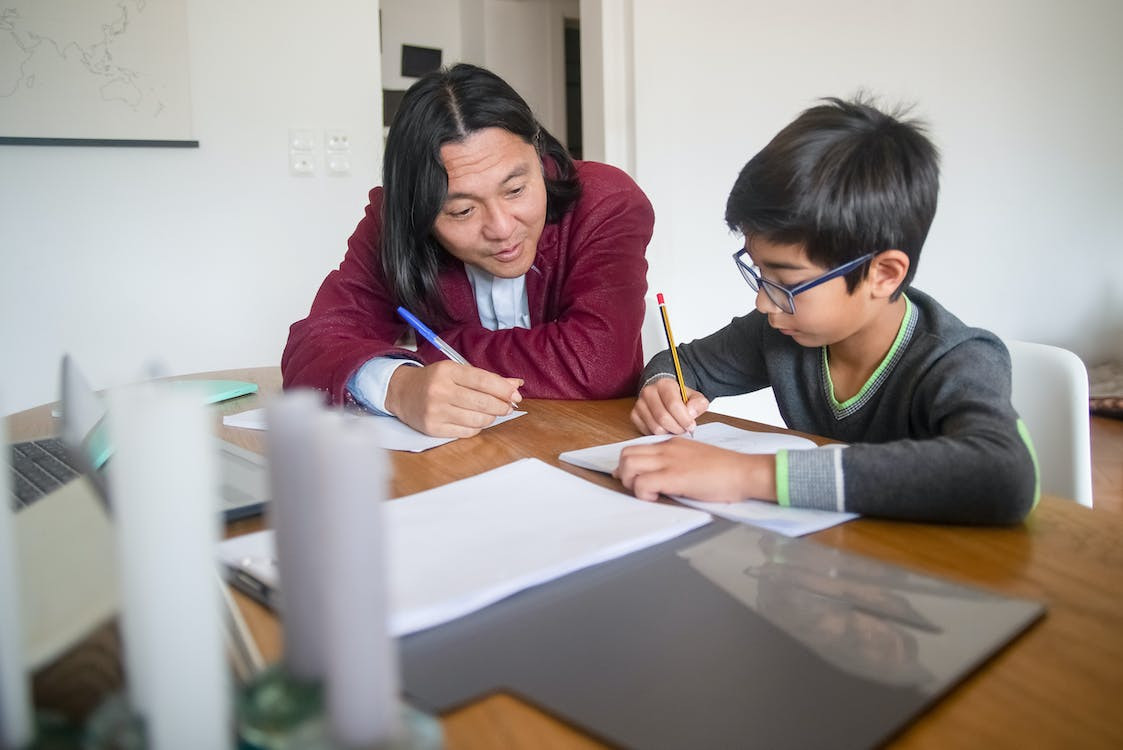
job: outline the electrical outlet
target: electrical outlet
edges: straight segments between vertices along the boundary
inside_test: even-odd
[[[329,152],[326,156],[326,170],[329,175],[340,176],[350,174],[351,162],[350,152]]]
[[[305,151],[291,150],[289,154],[289,171],[292,176],[313,176],[316,171],[316,158],[314,152]]]
[[[348,131],[341,129],[329,129],[325,131],[325,150],[329,152],[345,152],[350,151],[350,140]]]
[[[315,151],[318,147],[318,142],[317,133],[314,129],[300,128],[293,128],[289,130],[289,149],[293,151]]]

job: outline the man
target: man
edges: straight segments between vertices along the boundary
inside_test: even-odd
[[[329,392],[333,402],[354,402],[379,413],[392,414],[416,429],[435,436],[473,436],[524,398],[609,398],[630,395],[643,364],[640,335],[646,288],[645,250],[653,228],[653,210],[645,195],[626,174],[605,164],[572,161],[561,144],[538,123],[524,100],[503,80],[481,68],[462,64],[424,76],[408,90],[389,132],[384,160],[384,187],[372,189],[366,215],[351,238],[344,262],[322,284],[308,317],[292,326],[282,362],[285,387],[313,387]],[[418,341],[416,353],[399,345],[408,328],[396,311],[399,305],[413,312],[472,364],[468,366],[450,361],[427,341]]]

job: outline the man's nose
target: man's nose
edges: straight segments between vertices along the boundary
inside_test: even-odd
[[[483,230],[486,238],[494,240],[502,240],[510,237],[514,229],[516,222],[514,215],[501,204],[489,207]]]

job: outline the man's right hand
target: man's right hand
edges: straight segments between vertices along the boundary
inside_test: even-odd
[[[421,367],[403,366],[396,369],[388,384],[385,402],[387,410],[411,427],[426,434],[439,437],[472,437],[492,423],[496,417],[507,415],[522,398],[518,390],[525,381],[515,378],[506,378],[485,370],[448,361],[444,361]]]
[[[662,377],[653,381],[641,390],[630,416],[633,423],[640,432],[654,435],[691,433],[697,427],[695,419],[709,409],[709,400],[699,392],[687,388],[688,401],[684,404],[677,380],[671,377]]]

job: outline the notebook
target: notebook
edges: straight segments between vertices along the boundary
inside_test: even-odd
[[[105,407],[71,357],[65,355],[60,366],[60,400],[61,424],[59,436],[13,444],[11,448],[12,491],[9,501],[15,510],[24,508],[46,494],[58,490],[79,476],[85,476],[105,503],[109,503],[104,468],[112,453],[112,443],[105,426]],[[226,521],[261,513],[268,496],[268,479],[264,457],[231,443],[216,438],[216,449],[219,457],[220,509]],[[226,380],[203,380],[199,381],[173,381],[173,387],[197,393],[203,403],[210,403],[257,391],[256,384]]]

